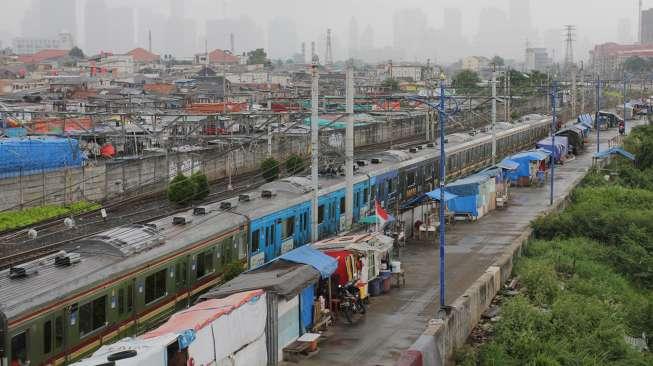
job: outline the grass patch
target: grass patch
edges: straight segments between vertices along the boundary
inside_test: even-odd
[[[0,212],[0,231],[15,229],[24,227],[49,219],[71,214],[77,214],[94,210],[102,207],[99,204],[85,201],[81,201],[65,206],[51,205],[29,208],[19,211],[8,211]]]

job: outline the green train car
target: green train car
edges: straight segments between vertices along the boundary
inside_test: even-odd
[[[28,363],[32,365],[61,365],[79,359],[106,343],[128,336],[140,334],[156,326],[177,310],[188,307],[202,292],[219,283],[227,265],[237,261],[246,267],[248,219],[244,216],[220,210],[218,205],[210,205],[173,217],[169,217],[143,225],[133,225],[116,228],[71,244],[59,252],[32,262],[21,264],[0,272],[0,366]]]

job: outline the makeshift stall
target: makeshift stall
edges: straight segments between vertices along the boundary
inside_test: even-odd
[[[308,246],[303,246],[285,254],[277,259],[253,270],[246,272],[201,296],[200,300],[218,299],[255,288],[263,289],[267,296],[267,320],[266,327],[267,365],[277,365],[283,358],[285,348],[289,346],[293,350],[309,350],[308,345],[298,345],[297,341],[300,336],[312,328],[313,324],[323,321],[322,317],[329,314],[319,313],[320,319],[315,318],[314,308],[325,300],[315,299],[316,295],[325,292],[324,287],[328,286],[328,280],[337,267],[337,262],[332,258]]]
[[[536,145],[538,149],[545,150],[553,154],[553,158],[555,163],[562,163],[566,160],[568,153],[568,147],[569,141],[566,136],[556,136],[555,143],[550,137],[539,141]]]
[[[491,176],[477,174],[456,181],[446,186],[446,190],[458,196],[447,203],[448,209],[454,213],[455,220],[475,220],[480,218],[496,208],[496,188],[495,181]]]
[[[574,155],[578,155],[584,151],[585,139],[583,134],[583,130],[579,127],[575,126],[573,126],[566,128],[562,129],[556,133],[556,140],[560,137],[566,137],[568,140],[570,151],[568,151]]]
[[[488,168],[477,174],[480,175],[486,175],[495,179],[496,192],[494,197],[497,208],[503,208],[508,203],[509,197],[509,191],[510,181],[508,177],[508,172],[516,171],[519,167],[519,163],[516,162],[509,159],[505,159],[496,165]]]
[[[550,154],[548,151],[536,150],[532,150],[513,155],[506,158],[519,164],[517,169],[505,172],[512,186],[529,186],[534,183],[544,182],[546,171],[547,173]]]

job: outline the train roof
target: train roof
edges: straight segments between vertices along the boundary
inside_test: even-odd
[[[56,254],[14,267],[14,273],[18,267],[26,270],[26,275],[11,276],[12,269],[0,271],[0,310],[10,319],[44,307],[53,302],[62,300],[91,286],[112,280],[119,280],[119,276],[142,267],[147,263],[152,263],[162,258],[187,251],[192,245],[199,243],[212,236],[221,234],[247,224],[247,220],[243,216],[221,210],[217,204],[204,206],[208,209],[205,215],[193,216],[193,209],[174,216],[182,216],[193,220],[183,225],[173,224],[172,216],[153,221],[145,225],[131,225],[114,228],[93,236],[67,244],[59,255],[75,253],[80,255],[79,262],[61,266],[55,264]]]
[[[251,192],[247,193],[248,201],[242,201],[237,198],[227,200],[236,212],[246,215],[251,220],[261,219],[285,209],[298,205],[310,202],[313,190],[310,177],[288,177],[268,183]],[[421,148],[410,151],[404,150],[389,150],[356,156],[356,160],[364,160],[368,162],[366,165],[358,167],[354,174],[354,184],[366,181],[371,177],[393,172],[400,168],[412,166],[439,156],[439,144],[423,144]],[[446,153],[453,153],[481,143],[491,142],[491,132],[481,132],[462,142],[451,141],[445,145]],[[321,175],[319,179],[319,195],[322,196],[346,188],[345,176],[329,176]],[[548,125],[550,120],[549,116],[542,116],[538,119],[533,119],[519,123],[513,124],[512,128],[495,131],[498,138],[539,125]],[[263,190],[271,192],[273,196],[266,198],[262,197]],[[375,164],[368,163],[374,158],[378,159]]]

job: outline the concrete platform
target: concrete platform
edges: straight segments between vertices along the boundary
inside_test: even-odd
[[[410,241],[401,251],[402,266],[406,272],[406,288],[392,288],[390,293],[372,299],[367,314],[357,323],[351,326],[338,322],[326,333],[327,339],[320,343],[320,353],[310,360],[302,361],[300,365],[354,365],[358,366],[377,365],[393,365],[403,351],[409,348],[424,331],[430,319],[435,318],[439,307],[438,244],[434,241]],[[495,211],[473,223],[457,223],[447,228],[446,255],[446,303],[450,304],[460,296],[502,256],[507,252],[512,242],[528,231],[530,222],[550,209],[549,200],[550,185],[541,187],[511,188],[511,199],[507,208]],[[592,165],[592,154],[596,151],[595,130],[585,153],[555,169],[554,196],[556,200],[567,197]],[[618,135],[616,129],[601,132],[601,148],[607,148],[608,140]],[[636,124],[629,122],[628,126]]]

